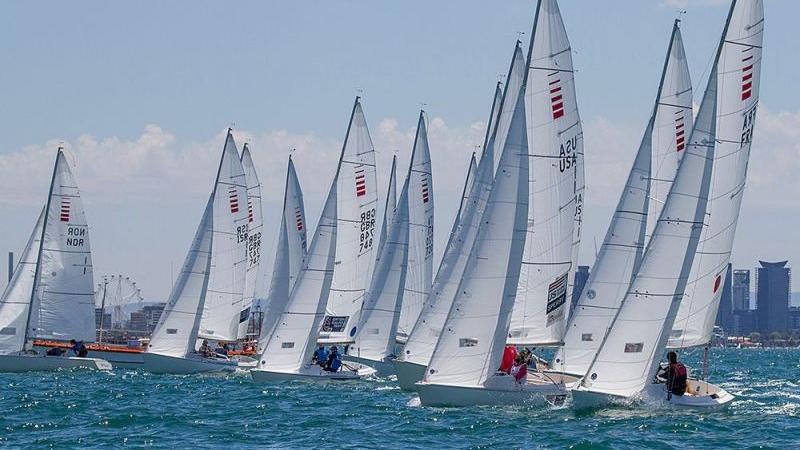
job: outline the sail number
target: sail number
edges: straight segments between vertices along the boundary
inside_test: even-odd
[[[426,259],[433,254],[433,249],[433,217],[429,216],[427,219],[426,240],[426,245],[425,249],[426,249],[425,255]]]
[[[360,234],[360,246],[359,253],[371,249],[373,245],[375,228],[376,217],[374,208],[373,208],[361,213]]]
[[[577,134],[561,144],[559,152],[559,169],[562,173],[577,166]]]
[[[248,224],[243,224],[245,225],[241,225],[236,228],[236,237],[237,241],[236,242],[237,244],[242,243],[247,241],[248,237]]]
[[[71,246],[82,247],[85,242],[86,228],[76,227],[68,227],[67,234],[66,245]]]
[[[740,148],[746,145],[751,143],[756,114],[756,109],[757,105],[755,103],[752,108],[747,111],[743,114],[743,121],[742,132],[741,137]]]
[[[249,266],[253,266],[257,265],[260,259],[261,237],[261,232],[255,232],[257,233],[248,234],[248,241],[247,250]]]

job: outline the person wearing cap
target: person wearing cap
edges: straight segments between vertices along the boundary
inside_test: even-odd
[[[325,364],[324,370],[331,372],[338,372],[341,367],[341,355],[339,354],[337,346],[332,346],[330,352],[328,356],[326,366]]]

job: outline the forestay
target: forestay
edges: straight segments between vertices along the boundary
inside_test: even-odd
[[[38,268],[34,284],[27,338],[63,340],[73,339],[94,343],[95,335],[93,273],[88,227],[79,190],[63,152],[59,149],[56,159],[43,228],[42,243],[38,257]]]
[[[262,348],[286,308],[290,293],[305,262],[307,249],[307,236],[303,196],[298,177],[290,155],[286,176],[282,218],[278,236],[278,240],[267,304],[264,310],[260,338],[260,343]]]
[[[570,45],[557,4],[555,0],[543,0],[538,3],[529,51],[526,96],[527,129],[530,155],[529,201],[530,205],[525,249],[514,311],[509,334],[509,344],[556,345],[561,343],[570,306],[569,297],[569,274],[572,269],[573,244],[578,238],[575,231],[576,215],[576,181],[583,179],[577,177],[578,155],[583,153],[583,136],[577,107]]]
[[[325,302],[332,282],[337,238],[337,174],[332,184],[304,265],[291,292],[285,311],[281,315],[274,331],[269,337],[259,362],[259,368],[269,370],[284,372],[297,372],[305,363],[310,362],[316,339],[325,311]]]
[[[395,212],[397,206],[396,189],[396,156],[394,154],[390,171],[390,177],[388,186],[386,200],[382,220],[380,236],[376,255],[380,255],[382,247],[386,241],[388,230],[388,225],[390,224]]]
[[[375,168],[375,153],[359,97],[354,104],[340,159],[338,171],[338,202],[337,206],[338,234],[336,254],[337,260],[320,337],[326,342],[344,342],[351,341],[356,332],[357,316],[361,308],[366,287],[371,277],[375,257],[374,250],[378,243],[376,224],[377,186]]]
[[[466,386],[481,386],[496,369],[504,347],[517,284],[525,237],[525,226],[528,210],[528,158],[524,98],[519,95],[496,175],[462,279],[424,378],[426,383]]]
[[[241,156],[241,161],[245,174],[245,179],[247,187],[247,244],[246,255],[247,263],[243,307],[240,314],[238,338],[242,338],[246,336],[254,303],[263,300],[256,294],[261,276],[261,250],[263,218],[262,213],[261,187],[251,155],[248,144],[245,142]]]
[[[723,35],[718,64],[717,141],[710,199],[704,229],[686,290],[686,296],[682,302],[670,338],[669,346],[675,348],[705,345],[710,341],[733,245],[745,186],[760,86],[764,16],[762,0],[740,0],[732,2],[727,26]]]
[[[434,194],[430,155],[424,111],[420,111],[417,129],[411,159],[411,166],[407,181],[409,191],[408,198],[408,220],[409,224],[407,273],[405,283],[397,332],[399,340],[406,341],[408,336],[418,317],[431,288],[434,244]]]
[[[668,335],[682,298],[699,240],[710,187],[714,149],[714,139],[716,100],[716,67],[712,72],[688,145],[652,236],[644,254],[641,265],[603,342],[579,389],[625,397],[630,397],[640,392],[655,374],[653,370],[664,350]]]
[[[677,20],[672,31],[666,59],[653,108],[641,142],[604,240],[583,291],[579,298],[576,308],[571,317],[564,338],[564,344],[557,352],[553,361],[553,367],[570,374],[581,376],[588,370],[640,264],[645,244],[645,231],[651,203],[648,195],[651,184],[651,172],[652,150],[657,141],[654,136],[654,125],[666,108],[668,112],[675,108],[670,104],[665,104],[662,99],[671,97],[669,91],[675,84],[672,78],[675,71],[672,66],[678,61],[686,61],[676,59],[674,53],[683,49],[675,44],[681,39]]]
[[[247,198],[247,188],[244,170],[231,131],[228,131],[212,195],[213,202],[211,264],[200,326],[199,336],[203,338],[234,342],[238,336],[240,313],[242,309],[247,265],[248,217],[246,206]]]

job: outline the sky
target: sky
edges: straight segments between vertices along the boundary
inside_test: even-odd
[[[135,279],[146,299],[165,300],[181,265],[211,189],[227,126],[233,126],[237,143],[249,142],[264,190],[265,233],[263,253],[268,256],[264,279],[268,279],[278,225],[288,155],[291,150],[305,195],[308,222],[316,223],[341,146],[354,96],[361,95],[378,157],[379,192],[384,193],[392,154],[397,156],[401,173],[408,164],[419,108],[427,110],[434,176],[436,256],[440,256],[453,221],[469,157],[482,142],[495,83],[504,76],[517,38],[528,44],[535,0],[378,2],[361,0],[291,2],[162,1],[5,2],[0,26],[0,252],[21,252],[45,199],[57,145],[63,143],[82,192],[89,221],[96,282],[105,274],[122,274]],[[591,264],[602,239],[651,109],[673,21],[679,15],[697,101],[700,96],[729,6],[728,0],[560,0],[560,5],[573,50],[579,106],[584,125],[587,189],[581,264]],[[746,191],[732,259],[735,267],[753,268],[759,259],[796,261],[800,255],[800,193],[800,93],[795,80],[800,64],[796,24],[800,3],[793,0],[765,0],[766,25],[760,102]],[[5,281],[6,257],[0,263]]]

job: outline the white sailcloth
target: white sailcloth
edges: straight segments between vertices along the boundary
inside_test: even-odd
[[[646,241],[651,237],[665,200],[675,176],[684,149],[687,136],[693,126],[692,97],[692,87],[688,64],[684,49],[681,33],[676,19],[673,29],[674,30],[664,70],[662,87],[657,102],[657,106],[652,134],[652,151],[650,200],[648,210]]]
[[[714,153],[714,138],[716,107],[716,66],[712,72],[700,109],[679,168],[637,273],[605,338],[579,389],[629,398],[640,392],[654,376],[654,369],[666,346],[668,334],[682,299],[702,229],[710,186]]]
[[[63,152],[58,150],[49,197],[38,261],[39,265],[35,282],[28,338],[64,340],[74,339],[93,343],[95,339],[94,300],[94,284],[88,226],[79,190]]]
[[[738,0],[732,2],[719,56],[716,137],[717,141],[710,199],[703,232],[687,287],[670,336],[669,346],[675,348],[705,345],[710,341],[722,293],[722,287],[733,246],[746,180],[760,86],[764,15],[762,0]]]
[[[430,153],[424,111],[420,111],[417,129],[411,159],[411,166],[407,182],[409,191],[408,198],[408,218],[409,224],[407,273],[405,277],[400,316],[397,331],[398,340],[405,342],[418,317],[431,288],[432,280],[434,241],[434,195]]]
[[[245,174],[247,189],[247,244],[246,255],[247,263],[243,307],[240,314],[239,323],[238,337],[243,339],[246,335],[251,315],[251,309],[256,301],[258,282],[261,278],[261,249],[263,220],[262,213],[261,190],[260,184],[248,145],[245,142],[241,156],[241,161]]]
[[[264,309],[260,339],[262,348],[286,308],[290,293],[305,262],[307,249],[307,236],[303,196],[298,177],[290,155],[287,172],[282,218],[278,236],[278,241],[267,302]]]
[[[392,161],[390,176],[387,192],[386,201],[382,221],[380,236],[377,252],[378,258],[380,257],[382,247],[386,241],[389,223],[390,224],[397,207],[396,188],[396,155],[394,155]]]
[[[519,96],[492,188],[466,268],[443,329],[425,374],[424,381],[429,383],[466,386],[481,386],[497,368],[505,343],[517,285],[525,238],[525,224],[528,212],[528,150],[524,102],[523,95]]]
[[[653,146],[658,144],[654,134],[654,125],[665,112],[674,115],[675,106],[662,100],[673,95],[668,91],[676,87],[674,66],[677,62],[685,65],[685,59],[677,59],[673,53],[684,51],[675,41],[681,39],[677,20],[673,30],[653,109],[632,167],[591,273],[569,322],[564,338],[564,344],[557,352],[553,361],[553,367],[570,374],[581,376],[588,370],[640,264],[645,244],[645,233],[649,213],[648,209],[652,202],[648,194],[651,184],[651,164],[657,163],[652,159]]]
[[[409,253],[409,189],[413,166],[412,166],[402,189],[398,205],[389,223],[386,242],[381,247],[370,287],[367,292],[361,313],[356,336],[348,354],[375,361],[383,361],[393,353],[398,323],[401,317],[401,301],[405,300],[403,288],[407,277]]]
[[[183,357],[195,350],[211,266],[211,259],[213,231],[213,194],[208,201],[179,275],[171,291],[167,304],[151,337],[148,352],[178,357]]]
[[[211,264],[199,332],[201,338],[229,341],[236,340],[238,336],[239,320],[243,302],[247,264],[247,241],[248,215],[245,207],[247,199],[247,187],[244,170],[232,135],[229,129],[226,139],[214,189],[212,194],[213,202]]]
[[[42,233],[44,223],[45,209],[43,208],[18,262],[11,279],[0,298],[0,354],[11,354],[23,350],[25,342],[28,313],[31,300]]]
[[[320,337],[327,342],[350,342],[356,332],[356,327],[366,288],[371,276],[375,258],[374,251],[378,243],[376,224],[377,187],[374,149],[360,101],[357,97],[353,108],[340,159],[337,180],[338,185],[337,204],[338,235],[336,254],[336,267],[329,295]]]
[[[572,269],[576,216],[576,188],[578,155],[583,153],[583,135],[577,107],[570,45],[557,4],[555,0],[542,0],[538,3],[529,52],[526,97],[531,164],[530,174],[528,231],[515,308],[509,334],[509,343],[517,344],[558,345],[562,340],[569,308],[569,274]]]
[[[334,267],[337,236],[337,175],[332,184],[304,265],[291,292],[285,309],[268,339],[260,359],[259,368],[284,372],[296,372],[306,363],[310,362],[316,339],[325,311],[325,304],[332,281]]]

